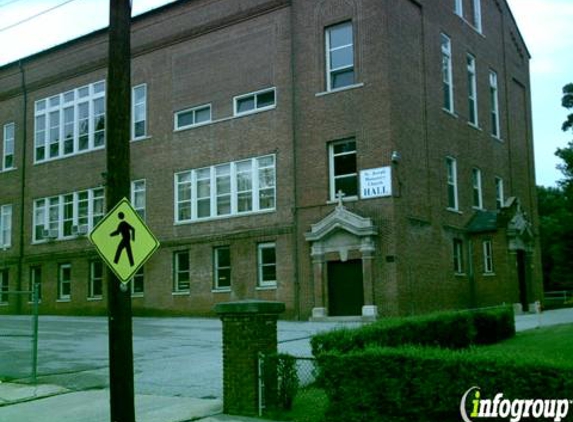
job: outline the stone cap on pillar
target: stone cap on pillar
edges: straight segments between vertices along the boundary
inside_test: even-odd
[[[220,315],[237,314],[268,314],[277,315],[285,311],[285,303],[273,301],[255,300],[240,300],[242,301],[228,302],[216,304],[214,308],[216,313]]]

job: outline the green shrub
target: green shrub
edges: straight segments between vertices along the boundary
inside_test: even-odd
[[[491,344],[515,335],[513,308],[508,307],[494,309],[471,311],[447,312],[398,319],[394,318],[380,320],[372,324],[353,329],[344,328],[316,335],[311,340],[312,349],[315,356],[321,353],[331,351],[348,352],[354,350],[359,350],[371,345],[387,347],[395,347],[407,344],[458,349],[466,348],[475,344]]]
[[[573,396],[573,366],[569,364],[551,365],[479,349],[473,349],[462,351],[409,346],[400,348],[370,348],[345,354],[333,352],[319,355],[320,381],[329,399],[329,405],[326,415],[328,422],[413,421],[451,421],[460,420],[459,406],[462,396],[470,387],[479,386],[484,399],[492,399],[499,392],[509,399],[563,399]],[[471,406],[471,397],[466,403]]]

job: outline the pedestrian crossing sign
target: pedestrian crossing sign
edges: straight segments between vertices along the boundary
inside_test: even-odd
[[[159,247],[159,242],[127,199],[123,198],[94,228],[89,235],[89,239],[95,247],[100,256],[123,283],[128,283],[139,269]]]

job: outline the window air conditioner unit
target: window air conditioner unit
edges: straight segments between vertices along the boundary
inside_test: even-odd
[[[57,239],[58,237],[58,230],[56,229],[43,229],[42,236],[42,237],[50,240]]]
[[[71,230],[73,236],[83,236],[87,235],[88,231],[88,229],[87,225],[73,225]]]

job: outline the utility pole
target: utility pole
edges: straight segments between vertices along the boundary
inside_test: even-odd
[[[107,133],[106,148],[107,167],[106,188],[106,200],[108,212],[122,199],[130,197],[130,127],[131,105],[130,61],[131,57],[130,36],[131,0],[110,0],[109,52],[108,63],[106,120]],[[135,422],[131,299],[130,289],[125,287],[112,271],[108,269],[108,313],[111,422]]]

